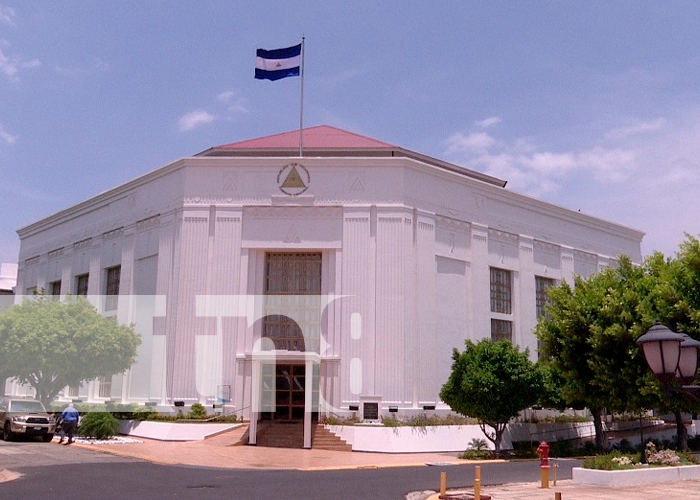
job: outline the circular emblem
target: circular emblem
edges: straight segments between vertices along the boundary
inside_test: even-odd
[[[291,196],[297,196],[303,193],[307,190],[310,183],[310,175],[306,167],[298,163],[289,163],[280,169],[277,178],[277,183],[280,190],[284,193]]]

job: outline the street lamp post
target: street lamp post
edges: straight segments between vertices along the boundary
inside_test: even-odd
[[[700,402],[700,398],[693,393],[700,389],[699,385],[690,385],[695,381],[698,367],[698,351],[700,343],[684,333],[675,333],[658,321],[643,335],[638,338],[637,342],[642,348],[647,364],[653,373],[662,384],[666,393],[672,391],[681,392]]]
[[[700,343],[684,333],[675,333],[665,326],[661,325],[660,321],[656,320],[655,324],[643,335],[636,342],[642,347],[645,359],[652,372],[661,383],[667,396],[673,391],[682,393],[700,403],[700,398],[693,393],[700,390],[700,386],[691,384],[696,380],[698,365],[698,351]],[[644,444],[642,441],[642,463],[647,462]]]

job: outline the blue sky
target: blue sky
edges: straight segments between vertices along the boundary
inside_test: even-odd
[[[306,36],[305,125],[331,124],[503,178],[510,189],[647,232],[642,251],[674,254],[685,233],[700,234],[700,3],[696,1],[443,1],[294,1],[108,1],[0,0],[0,262],[16,262],[19,246],[16,229],[158,167],[212,146],[294,129],[299,121],[299,78],[263,82],[253,78],[256,48],[274,49],[296,44]]]

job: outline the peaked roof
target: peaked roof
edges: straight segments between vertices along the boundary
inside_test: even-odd
[[[303,149],[378,149],[397,148],[394,145],[328,125],[321,125],[303,129]],[[299,150],[300,131],[296,130],[242,141],[214,147],[213,150],[226,149],[281,149],[286,148]]]
[[[303,128],[303,155],[313,157],[338,157],[343,156],[366,157],[403,157],[410,158],[500,187],[505,187],[506,181],[472,170],[393,145],[389,143],[328,125]],[[216,146],[201,152],[195,156],[258,157],[263,156],[298,157],[300,150],[300,135],[299,130],[287,132]]]

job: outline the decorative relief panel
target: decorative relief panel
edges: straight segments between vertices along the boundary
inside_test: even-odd
[[[200,196],[190,196],[184,198],[184,205],[208,205],[229,204],[235,201],[239,202],[243,201],[231,196],[223,196],[205,195]],[[265,202],[262,198],[257,200],[250,200],[250,202]]]
[[[467,222],[462,221],[452,218],[436,215],[435,219],[437,228],[444,228],[450,231],[464,233],[468,233],[471,225]]]
[[[158,215],[136,222],[136,228],[137,232],[141,232],[149,230],[156,227],[160,227],[160,217],[161,216]]]
[[[26,267],[30,267],[36,265],[40,262],[40,256],[36,256],[25,260],[25,265]]]
[[[64,253],[64,248],[59,248],[48,253],[48,258],[51,259],[55,259],[63,256],[65,252]]]
[[[123,235],[123,228],[120,228],[113,230],[103,234],[102,236],[104,241],[108,241],[113,239],[122,237]]]
[[[511,233],[497,230],[493,229],[489,229],[488,234],[490,240],[496,241],[513,245],[517,245],[519,240],[518,235]]]
[[[342,207],[306,207],[290,206],[278,207],[265,206],[261,207],[244,207],[244,214],[246,218],[275,218],[279,217],[292,218],[335,218],[341,216],[343,211]]]
[[[76,251],[81,250],[88,248],[90,248],[92,243],[92,239],[88,238],[81,241],[79,241],[74,244],[74,248]]]

